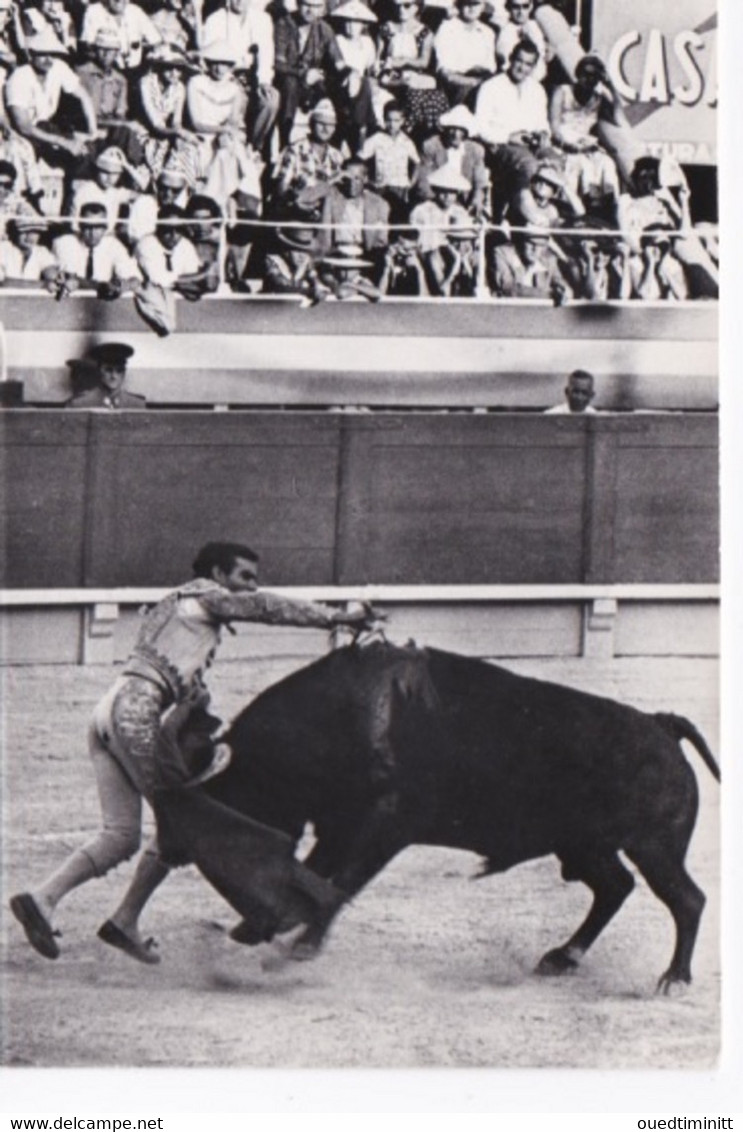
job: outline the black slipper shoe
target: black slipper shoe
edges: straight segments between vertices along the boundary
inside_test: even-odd
[[[34,949],[44,957],[52,960],[58,958],[60,953],[51,925],[39,908],[36,902],[31,895],[26,893],[13,896],[9,903],[10,909],[15,917],[23,927],[28,940]]]
[[[99,929],[97,935],[104,942],[121,950],[128,955],[145,964],[152,965],[160,963],[160,956],[155,952],[156,945],[154,939],[149,939],[142,944],[128,936],[111,920],[107,920]]]

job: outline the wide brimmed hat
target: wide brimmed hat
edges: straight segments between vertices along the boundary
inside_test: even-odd
[[[135,351],[132,347],[125,343],[111,342],[97,344],[88,351],[88,357],[96,362],[104,364],[122,364],[132,357]]]
[[[117,31],[111,28],[101,28],[97,33],[94,42],[95,47],[107,49],[114,49],[118,51],[122,51],[122,41]]]
[[[532,177],[532,180],[541,180],[552,185],[557,188],[563,188],[563,180],[559,171],[554,167],[547,164],[540,165]]]
[[[24,215],[12,218],[9,223],[14,228],[16,232],[25,232],[34,231],[43,232],[47,230],[47,222],[43,217],[32,215]]]
[[[177,158],[171,158],[163,166],[157,177],[157,181],[169,186],[183,188],[187,184],[188,180],[186,170]]]
[[[431,188],[437,188],[462,193],[471,191],[472,185],[464,176],[458,173],[447,165],[443,165],[428,176],[426,181]]]
[[[328,122],[337,123],[337,113],[331,100],[327,98],[320,100],[309,113],[309,119],[317,118]]]
[[[238,62],[238,54],[235,48],[228,40],[218,40],[206,45],[200,52],[202,59],[208,62],[221,62],[226,63],[232,66],[236,66]]]
[[[182,52],[169,43],[163,43],[157,45],[152,49],[147,57],[147,63],[154,66],[166,68],[169,67],[179,67],[185,69],[190,69],[191,65]]]
[[[349,20],[354,20],[362,22],[377,23],[378,19],[372,10],[360,0],[346,0],[346,2],[340,5],[330,13],[331,17]]]
[[[49,28],[42,28],[40,31],[26,38],[26,49],[29,53],[36,54],[44,54],[65,56],[69,53],[66,48],[53,31]]]
[[[294,250],[311,252],[315,250],[317,237],[315,231],[309,228],[288,229],[279,229],[277,233],[277,239],[285,246]]]
[[[463,129],[471,137],[475,131],[475,119],[473,114],[463,105],[459,105],[441,114],[439,118],[439,126],[443,128],[447,127]]]
[[[124,154],[121,149],[115,146],[110,146],[105,149],[96,157],[95,164],[98,169],[109,172],[122,172],[126,167],[126,159]]]
[[[332,253],[324,257],[322,261],[324,265],[341,267],[346,268],[361,268],[374,266],[371,262],[363,258],[363,248],[356,245],[340,245],[334,249]]]

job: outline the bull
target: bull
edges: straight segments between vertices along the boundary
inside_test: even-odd
[[[657,988],[665,993],[675,984],[691,982],[691,960],[706,897],[685,870],[685,857],[698,814],[696,777],[679,744],[688,739],[718,782],[720,770],[703,737],[687,719],[673,714],[649,714],[607,698],[520,675],[491,664],[442,651],[378,642],[341,648],[267,689],[239,714],[224,737],[234,756],[227,770],[201,788],[212,800],[299,840],[308,821],[314,825],[316,843],[305,864],[341,894],[315,915],[292,945],[292,958],[308,958],[319,949],[343,901],[353,898],[398,852],[415,843],[469,850],[484,858],[480,876],[500,872],[527,860],[556,855],[566,880],[584,882],[594,894],[589,912],[572,937],[540,958],[537,973],[556,976],[573,970],[634,889],[633,877],[618,855],[626,854],[670,912],[675,925],[675,949]],[[278,918],[246,917],[231,935],[240,942],[258,943],[287,928]]]

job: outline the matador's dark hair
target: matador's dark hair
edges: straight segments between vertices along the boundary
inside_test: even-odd
[[[193,572],[196,577],[211,578],[213,569],[217,566],[226,573],[230,572],[237,558],[244,558],[252,562],[259,562],[259,555],[246,545],[232,542],[220,542],[214,541],[206,544],[200,549],[192,565]]]

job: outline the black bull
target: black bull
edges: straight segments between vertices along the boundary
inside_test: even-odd
[[[720,772],[702,736],[681,716],[646,713],[605,698],[515,674],[494,665],[435,650],[378,644],[340,649],[269,688],[236,718],[225,738],[234,755],[225,773],[194,792],[288,835],[292,847],[312,821],[317,841],[303,874],[332,880],[325,893],[340,891],[337,899],[319,897],[295,951],[297,959],[316,951],[344,899],[350,899],[401,850],[414,843],[470,850],[484,857],[483,874],[503,871],[520,862],[553,854],[561,861],[564,879],[584,881],[595,897],[585,920],[567,942],[544,955],[537,971],[555,975],[574,968],[632,891],[634,880],[618,856],[620,850],[636,865],[655,894],[668,906],[676,926],[676,947],[660,987],[691,980],[691,960],[705,897],[683,867],[698,808],[697,782],[678,741],[689,739],[718,781]],[[233,935],[243,942],[260,942],[288,925],[256,908]],[[233,862],[237,869],[250,869],[250,860]],[[245,903],[233,902],[245,916]]]

